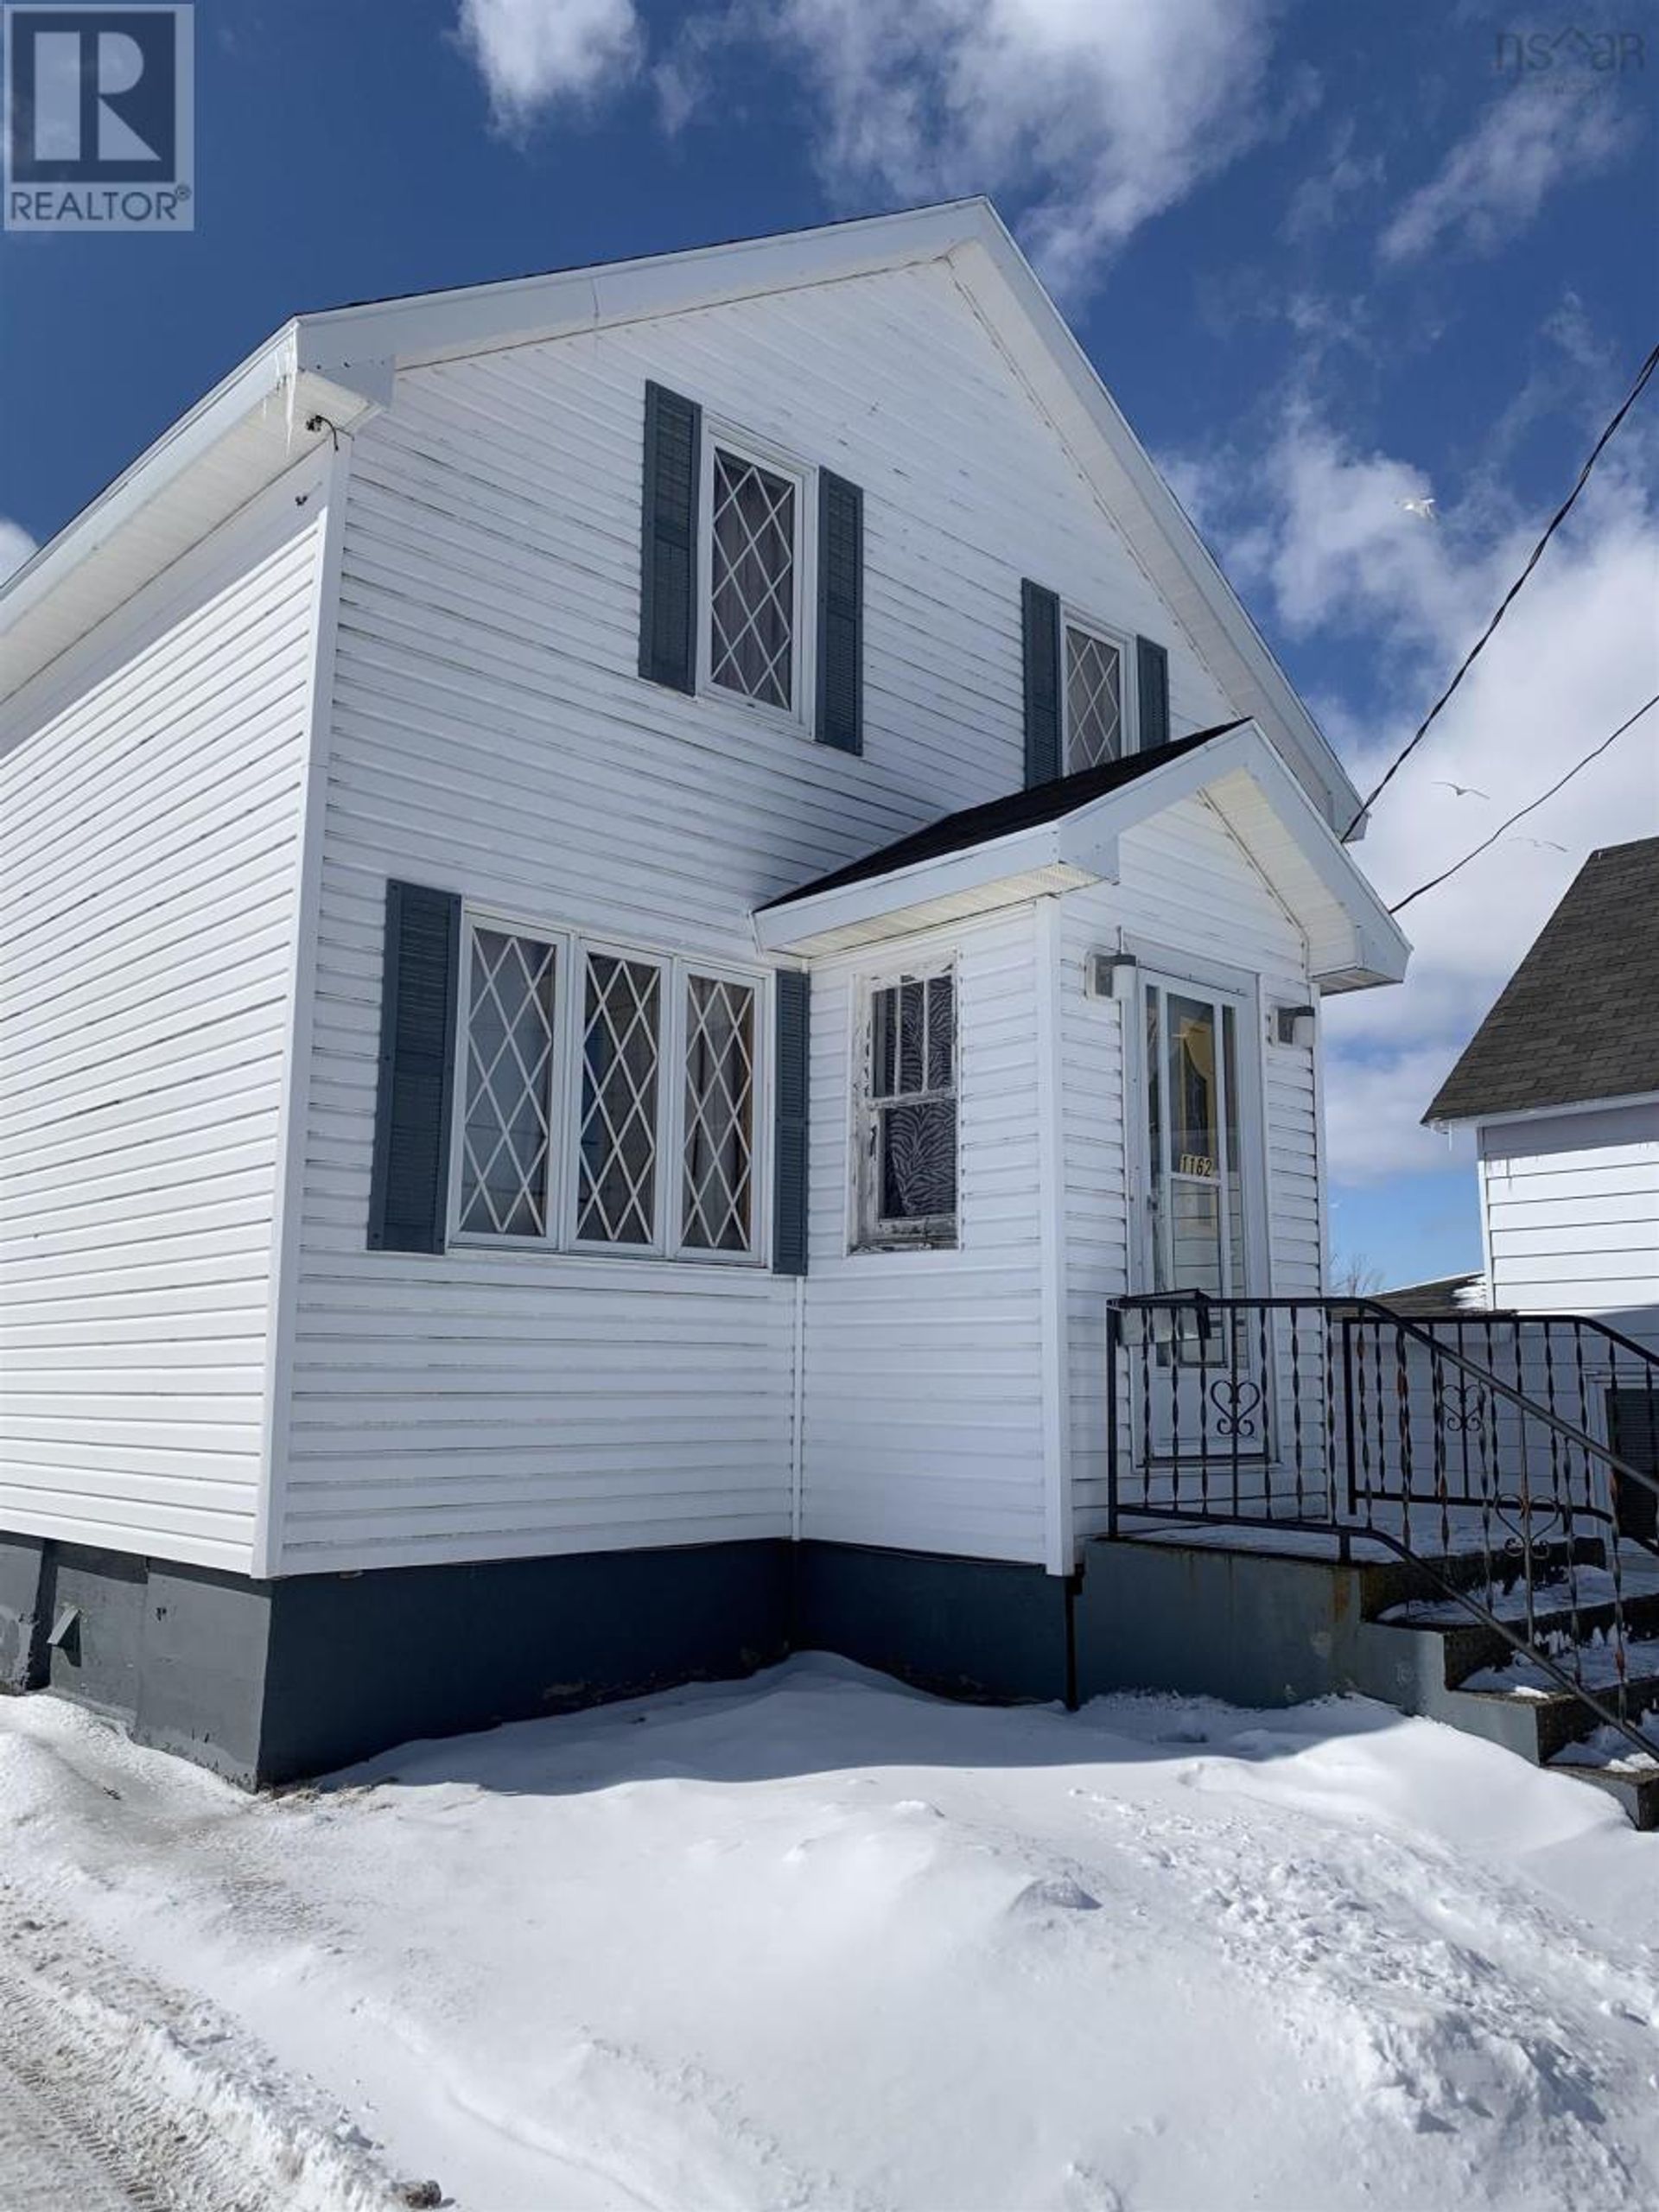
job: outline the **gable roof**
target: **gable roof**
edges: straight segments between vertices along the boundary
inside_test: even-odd
[[[944,261],[1236,706],[1262,722],[1339,833],[1357,812],[1360,799],[1341,764],[988,200],[976,198],[780,235],[303,315],[284,326],[0,588],[0,638],[10,686],[21,683],[304,452],[389,402],[397,370],[916,264]]]
[[[1238,720],[1198,732],[1147,753],[1136,753],[953,813],[840,869],[813,880],[768,903],[758,911],[772,912],[827,892],[878,878],[929,860],[940,859],[1071,815],[1090,802],[1130,785],[1156,769],[1243,723]]]
[[[1659,836],[1598,849],[1592,854],[1437,1094],[1423,1119],[1433,1123],[1570,1106],[1659,1092]]]
[[[1254,720],[1245,719],[1203,731],[1143,753],[956,813],[755,910],[755,933],[761,948],[813,957],[899,938],[1101,881],[1118,881],[1122,838],[1168,808],[1202,796],[1304,932],[1310,976],[1328,993],[1400,980],[1410,947],[1351,855]]]

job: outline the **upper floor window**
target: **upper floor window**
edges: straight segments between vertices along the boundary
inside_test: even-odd
[[[860,1147],[859,1241],[866,1249],[956,1243],[957,1222],[957,1129],[956,983],[954,967],[948,964],[874,982],[868,990],[865,1045],[866,1069]]]
[[[797,711],[800,681],[802,584],[802,484],[794,474],[764,462],[716,438],[709,438],[710,466],[708,491],[709,602],[707,667],[710,683],[790,714]]]
[[[594,945],[561,932],[535,933],[467,916],[463,928],[464,976],[451,1217],[458,1239],[746,1261],[760,1255],[758,1144],[763,1071],[759,1052],[763,981],[759,976],[709,970],[702,963]]]
[[[1119,645],[1096,632],[1069,620],[1065,626],[1065,772],[1073,773],[1118,760],[1125,750],[1123,655]]]

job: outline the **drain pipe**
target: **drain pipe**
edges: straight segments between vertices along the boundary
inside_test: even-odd
[[[794,1281],[794,1297],[792,1319],[792,1402],[791,1451],[791,1541],[798,1546],[802,1535],[804,1471],[804,1279],[798,1275]]]

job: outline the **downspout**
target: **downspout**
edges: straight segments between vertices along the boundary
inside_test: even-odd
[[[1045,1566],[1049,1574],[1071,1578],[1077,1564],[1071,1476],[1071,1415],[1067,1327],[1067,1235],[1064,1144],[1062,978],[1059,901],[1052,896],[1039,899],[1035,907],[1037,1122],[1039,1212],[1042,1458],[1045,1489]],[[1067,1598],[1067,1620],[1070,1637],[1071,1602]]]
[[[799,1544],[802,1535],[804,1474],[804,1372],[805,1278],[797,1275],[793,1286],[792,1332],[792,1395],[791,1466],[791,1542]]]

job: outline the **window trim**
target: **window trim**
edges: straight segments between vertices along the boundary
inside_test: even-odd
[[[855,1021],[851,1039],[853,1058],[849,1251],[864,1255],[918,1250],[952,1251],[963,1249],[963,1221],[961,1154],[963,1091],[961,972],[955,948],[949,951],[922,956],[860,976],[855,996]],[[953,1212],[913,1222],[891,1222],[878,1215],[879,1168],[877,1139],[881,1103],[875,1097],[874,1084],[874,1005],[878,994],[906,981],[927,982],[948,975],[953,979],[953,1081],[950,1094],[957,1106],[956,1200]]]
[[[464,901],[462,910],[453,1114],[444,1248],[471,1254],[493,1253],[770,1270],[773,1071],[773,970],[685,955],[546,923],[483,902]],[[474,928],[530,938],[556,950],[547,1225],[541,1235],[499,1235],[460,1228]],[[588,956],[591,953],[649,964],[663,977],[656,1106],[657,1171],[649,1245],[577,1239],[581,1080]],[[755,994],[755,1055],[748,1251],[719,1251],[686,1243],[683,1234],[684,1097],[689,980],[695,976],[750,988]]]
[[[699,461],[697,543],[696,684],[698,696],[759,714],[783,728],[810,732],[816,701],[816,626],[818,471],[794,454],[705,411]],[[789,480],[795,488],[794,601],[791,612],[791,698],[786,709],[715,682],[713,677],[714,489],[716,450]]]
[[[1115,650],[1118,655],[1121,741],[1118,760],[1127,759],[1140,750],[1135,649],[1134,636],[1077,609],[1069,602],[1062,601],[1060,612],[1060,732],[1062,775],[1077,772],[1071,765],[1071,723],[1070,693],[1070,660],[1068,631],[1074,630]]]

